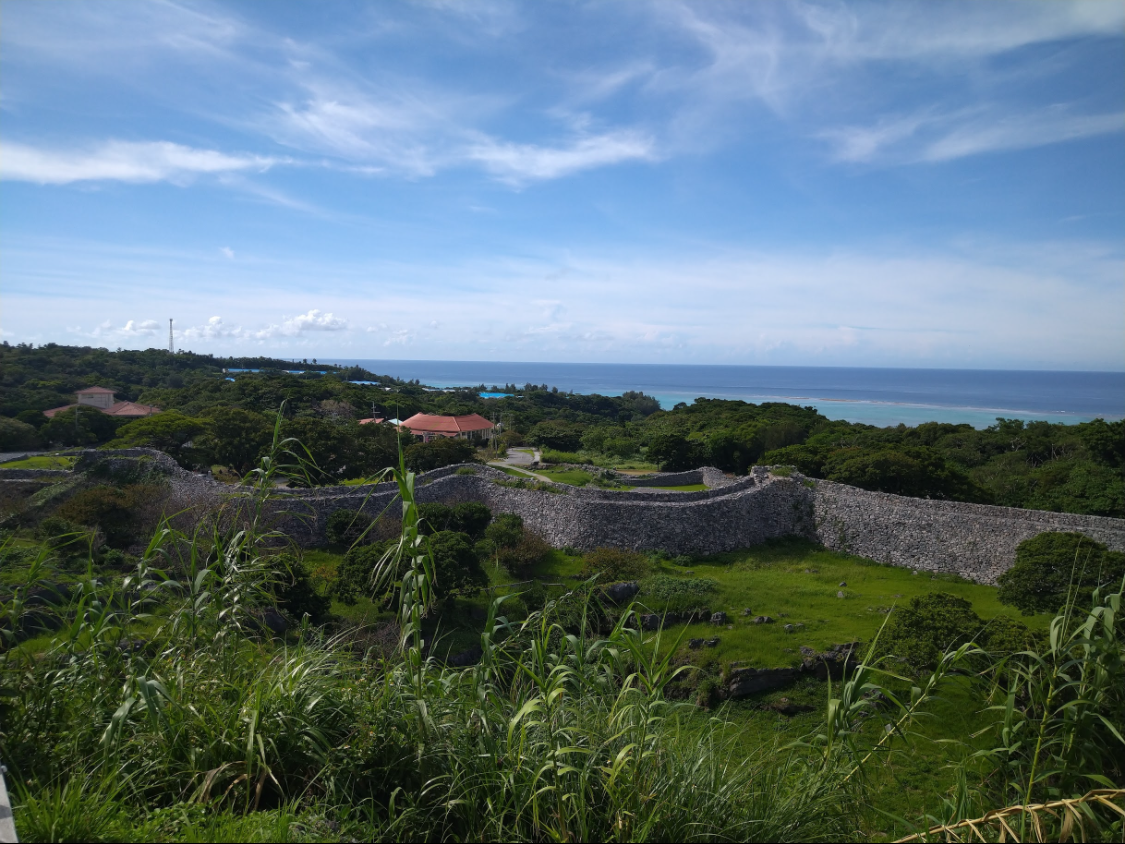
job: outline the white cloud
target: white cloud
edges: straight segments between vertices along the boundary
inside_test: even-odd
[[[220,251],[227,259],[234,260],[235,256],[234,250],[229,247],[220,247]]]
[[[163,181],[184,182],[200,175],[215,175],[234,171],[265,170],[285,160],[276,158],[250,155],[231,155],[214,150],[193,148],[169,142],[130,142],[111,140],[85,150],[47,150],[19,143],[5,142],[0,148],[0,179],[26,181],[44,184],[65,184],[74,182],[111,180],[138,183]]]
[[[518,184],[533,180],[552,179],[584,170],[633,160],[650,161],[656,158],[653,139],[635,131],[619,131],[596,136],[581,138],[565,146],[556,147],[498,142],[491,138],[471,146],[464,152],[467,159],[478,163],[503,181]]]
[[[870,126],[840,127],[823,132],[821,136],[835,146],[834,157],[839,161],[900,163],[938,162],[998,151],[1030,148],[1125,131],[1125,113],[1080,114],[1062,104],[1032,111],[1011,112],[996,108],[967,109],[950,113],[926,112],[885,118]]]

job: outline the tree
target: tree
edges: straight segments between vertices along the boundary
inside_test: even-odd
[[[522,537],[524,530],[524,524],[521,516],[513,513],[500,513],[487,527],[484,533],[485,539],[494,550],[516,547]]]
[[[470,442],[457,438],[440,438],[427,442],[418,442],[406,448],[404,455],[407,468],[415,472],[423,472],[449,465],[473,461],[475,450]]]
[[[338,545],[350,545],[357,541],[371,525],[373,519],[365,513],[346,509],[337,509],[331,513],[326,523],[326,535],[330,543]]]
[[[37,448],[41,442],[36,429],[31,425],[18,420],[0,416],[0,451],[11,451]]]
[[[471,595],[488,585],[488,578],[467,536],[453,531],[439,531],[428,538],[429,548],[434,563],[435,573],[434,593],[440,598],[447,598],[455,594]]]
[[[914,668],[919,669],[935,666],[942,653],[977,637],[984,625],[983,621],[973,610],[970,602],[951,593],[934,592],[911,598],[908,604],[895,611],[878,643],[880,651],[902,658]]]
[[[991,498],[984,489],[978,486],[962,471],[948,463],[936,450],[923,446],[893,448],[840,449],[827,460],[824,468],[827,479],[869,490],[916,497],[926,497],[966,501],[989,502]]]
[[[705,453],[701,443],[689,440],[680,434],[658,434],[650,439],[647,454],[648,460],[657,464],[661,471],[683,471],[700,467],[704,462]]]
[[[129,422],[118,429],[115,437],[108,445],[112,448],[147,447],[157,449],[169,454],[182,466],[189,466],[193,464],[189,446],[195,438],[207,430],[207,422],[203,419],[186,416],[177,410],[169,410],[161,413],[139,418]]]
[[[272,441],[273,427],[267,418],[261,414],[239,408],[218,408],[212,411],[207,432],[199,438],[199,450],[211,462],[228,467],[242,475],[254,467],[263,451]]]
[[[302,560],[296,555],[289,552],[272,556],[269,561],[273,578],[271,586],[278,608],[286,612],[295,620],[299,622],[307,614],[313,624],[319,624],[327,620],[331,607],[331,599],[317,594]]]
[[[1105,545],[1076,532],[1044,532],[1021,542],[1017,548],[1015,564],[998,578],[1000,602],[1017,607],[1025,616],[1041,612],[1056,612],[1065,604],[1072,589],[1079,601],[1085,601],[1096,586],[1117,586],[1125,575],[1125,553],[1110,551]]]
[[[582,576],[587,578],[599,573],[602,582],[610,582],[640,578],[650,571],[652,564],[644,555],[632,550],[606,547],[600,547],[585,555]]]
[[[112,439],[122,419],[109,416],[96,409],[76,407],[56,414],[38,430],[42,442],[67,446],[92,446]]]
[[[454,505],[451,509],[449,523],[450,529],[466,534],[474,542],[480,540],[484,535],[492,520],[492,514],[487,505],[477,502],[461,502]]]
[[[528,435],[528,440],[534,445],[565,452],[575,452],[580,448],[582,441],[582,429],[574,424],[562,421],[551,420],[538,423],[531,430]]]

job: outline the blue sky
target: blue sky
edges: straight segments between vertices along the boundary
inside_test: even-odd
[[[1081,369],[1125,369],[1125,5],[1119,2],[857,3],[723,2],[41,3],[6,0],[0,8],[0,334],[6,340],[141,348],[166,345],[167,319],[174,316],[181,347],[203,352],[319,357]]]

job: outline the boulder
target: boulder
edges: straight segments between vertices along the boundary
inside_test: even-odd
[[[717,647],[720,642],[720,638],[716,637],[710,639],[704,640],[703,645],[706,647]]]
[[[734,671],[730,674],[729,689],[729,698],[738,699],[763,692],[772,691],[786,687],[790,685],[801,677],[801,668],[783,668],[763,669],[747,668]]]
[[[846,597],[844,592],[842,591],[838,591],[836,597],[842,599]]]
[[[613,583],[605,587],[604,594],[609,600],[617,604],[622,604],[630,601],[639,593],[639,584],[635,581]]]
[[[728,618],[726,612],[719,611],[711,615],[710,622],[713,625],[723,625],[727,624]]]
[[[660,629],[661,625],[661,620],[660,616],[654,613],[649,614],[644,614],[640,616],[640,624],[642,629],[648,631],[655,631]]]
[[[774,623],[775,620],[772,617],[761,615],[754,618],[751,623],[756,624],[767,624]]]
[[[838,584],[839,586],[840,587],[846,587],[847,585],[846,581],[842,581]]]
[[[693,650],[698,649],[703,646],[704,640],[700,638],[693,638],[688,641],[688,647]]]

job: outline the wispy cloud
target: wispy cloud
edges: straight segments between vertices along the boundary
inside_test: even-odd
[[[653,139],[635,131],[622,131],[578,139],[564,146],[554,147],[500,142],[491,138],[471,146],[464,151],[464,157],[469,161],[478,163],[500,180],[514,184],[522,184],[529,181],[551,179],[598,167],[630,161],[651,161],[657,158]]]
[[[834,146],[834,157],[839,161],[890,163],[942,162],[979,154],[1044,146],[1112,133],[1125,131],[1125,112],[1094,114],[1077,113],[1065,106],[1058,105],[1032,111],[1010,112],[997,107],[972,109],[949,113],[927,112],[884,118],[869,126],[850,126],[826,130],[821,135]]]
[[[65,184],[83,181],[117,181],[139,183],[166,181],[185,183],[195,177],[242,171],[263,171],[287,160],[272,157],[252,155],[233,155],[210,149],[200,149],[164,141],[144,142],[108,141],[86,149],[50,150],[19,143],[5,142],[0,146],[0,178],[44,184]]]

